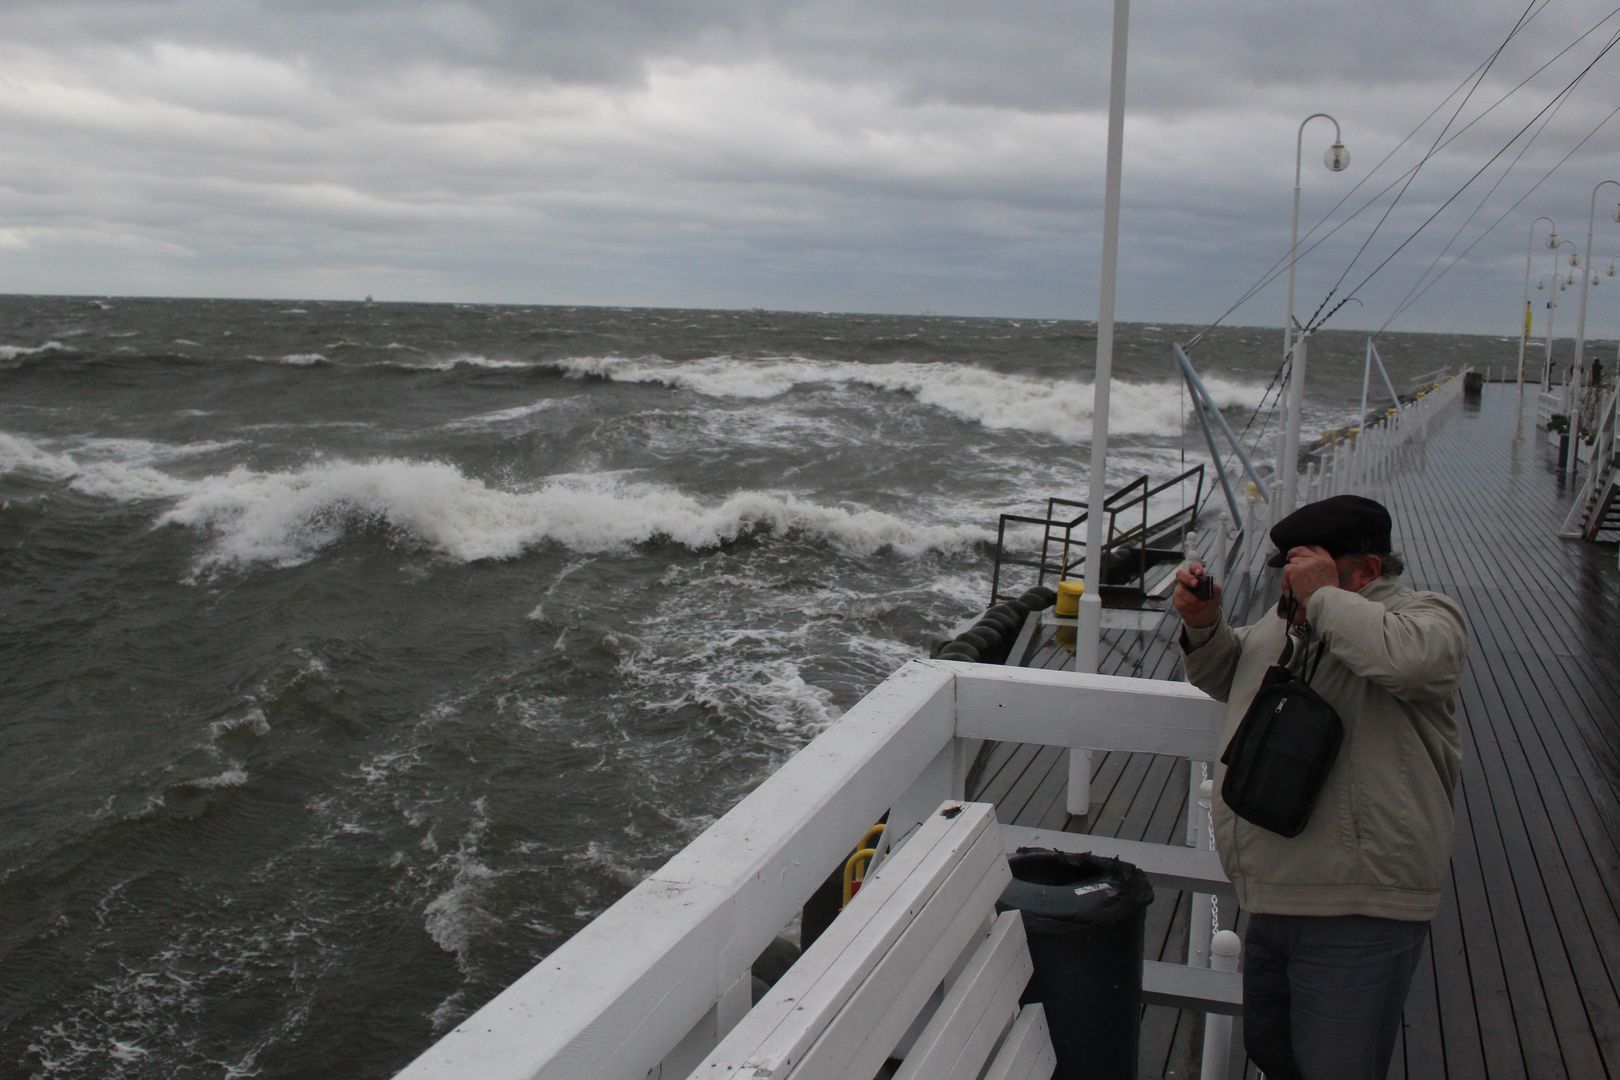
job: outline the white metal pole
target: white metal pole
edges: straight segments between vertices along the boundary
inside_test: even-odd
[[[1297,461],[1303,404],[1303,393],[1306,375],[1309,333],[1303,333],[1294,340],[1290,377],[1288,419],[1284,434],[1284,449],[1281,470],[1282,490],[1277,515],[1279,519],[1296,509],[1299,484]]]
[[[1371,335],[1367,339],[1364,366],[1364,375],[1360,409],[1357,415],[1356,428],[1361,429],[1365,427],[1372,366],[1373,345]]]
[[[1557,278],[1555,274],[1549,284],[1549,294],[1547,304],[1548,315],[1545,333],[1544,380],[1544,385],[1550,385],[1552,366],[1552,348],[1554,313],[1556,306]]]
[[[1328,119],[1335,127],[1334,147],[1340,147],[1342,143],[1341,129],[1336,119],[1326,113],[1314,113],[1304,119],[1299,126],[1296,136],[1296,162],[1292,201],[1290,243],[1287,255],[1287,278],[1283,349],[1284,362],[1289,363],[1293,338],[1294,317],[1295,269],[1297,260],[1298,226],[1301,192],[1302,151],[1303,131],[1311,120],[1319,118]],[[1280,436],[1278,447],[1277,474],[1282,475],[1285,458],[1285,438]],[[1290,418],[1293,408],[1291,395],[1288,407]],[[1278,510],[1278,516],[1287,513],[1290,508]],[[1290,369],[1289,378],[1292,385],[1293,373]]]
[[[1580,267],[1582,284],[1578,308],[1577,331],[1572,366],[1576,383],[1570,417],[1570,449],[1566,463],[1566,480],[1572,480],[1578,455],[1579,433],[1579,408],[1583,392],[1583,363],[1585,336],[1585,324],[1590,278],[1595,211],[1598,192],[1606,185],[1620,186],[1620,180],[1606,179],[1598,183],[1593,189],[1590,202],[1588,227],[1583,265]],[[1616,207],[1616,217],[1620,220],[1620,206]]]
[[[1519,389],[1522,396],[1523,388],[1523,368],[1525,351],[1531,322],[1530,313],[1529,286],[1531,263],[1531,251],[1536,223],[1546,221],[1552,226],[1551,235],[1556,237],[1556,223],[1549,217],[1539,216],[1532,222],[1527,240],[1524,285],[1524,325],[1522,330],[1519,354]]]
[[[1102,551],[1103,547],[1104,505],[1108,490],[1106,471],[1110,388],[1114,330],[1129,17],[1129,0],[1115,0],[1114,8],[1104,216],[1097,345],[1085,557],[1085,587],[1079,603],[1077,634],[1076,671],[1095,674],[1100,663]],[[1070,783],[1066,802],[1070,814],[1083,814],[1089,811],[1090,751],[1074,749],[1070,756]]]

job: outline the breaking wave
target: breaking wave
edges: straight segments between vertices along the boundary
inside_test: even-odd
[[[908,363],[870,364],[789,357],[761,360],[720,357],[677,363],[658,358],[576,357],[547,365],[566,376],[632,383],[652,383],[719,398],[770,398],[802,386],[850,385],[909,395],[921,403],[986,428],[1045,432],[1070,442],[1085,442],[1091,435],[1093,385],[1089,382],[1003,373],[959,363]],[[1177,435],[1183,430],[1183,400],[1179,382],[1132,382],[1116,379],[1111,387],[1110,428],[1117,432],[1136,435]],[[1214,377],[1204,380],[1221,407],[1252,407],[1261,400],[1264,384]]]
[[[458,562],[511,558],[549,541],[583,553],[620,550],[645,541],[668,540],[696,550],[713,548],[759,532],[814,534],[856,554],[888,548],[905,555],[962,548],[989,538],[986,530],[976,527],[916,523],[881,511],[821,505],[787,493],[744,490],[714,505],[664,485],[628,482],[614,475],[592,475],[554,479],[529,492],[494,488],[443,462],[378,459],[369,461],[321,463],[292,471],[263,473],[241,468],[196,482],[157,523],[203,530],[215,538],[201,565],[206,569],[264,563],[289,566],[306,562],[353,531],[383,526]]]
[[[52,353],[69,353],[73,351],[60,341],[52,340],[36,347],[32,347],[8,345],[0,345],[0,362],[7,362],[29,357],[41,356]]]
[[[181,497],[190,490],[190,484],[152,467],[157,463],[210,453],[234,445],[231,441],[178,445],[127,439],[84,439],[63,450],[49,449],[28,439],[0,432],[0,476],[8,474],[49,482],[68,482],[68,487],[90,496],[124,502]]]

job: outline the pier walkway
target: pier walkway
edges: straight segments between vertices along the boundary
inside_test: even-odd
[[[1481,399],[1461,401],[1427,441],[1362,491],[1387,503],[1395,519],[1396,546],[1408,558],[1407,582],[1457,598],[1468,614],[1472,646],[1458,701],[1464,752],[1451,880],[1412,991],[1390,1075],[1397,1078],[1620,1078],[1620,576],[1614,547],[1559,540],[1555,534],[1573,499],[1559,480],[1553,450],[1535,426],[1534,388],[1528,389],[1515,440],[1516,388],[1487,383]],[[1184,838],[1187,764],[1145,755],[1099,754],[1094,757],[1091,813],[1079,819],[1065,813],[1066,759],[1060,751],[1001,743],[986,759],[973,797],[994,800],[1005,822],[1167,843]],[[1203,1017],[1155,1005],[1144,1007],[1140,1076],[1196,1077]],[[1106,633],[1103,672],[1159,678],[1181,678],[1168,628],[1159,634]],[[1148,916],[1148,955],[1153,959],[1184,960],[1190,896],[1161,888]],[[1046,644],[1033,657],[1039,666],[1060,667],[1073,656]],[[1229,903],[1218,913],[1221,927],[1242,923]]]

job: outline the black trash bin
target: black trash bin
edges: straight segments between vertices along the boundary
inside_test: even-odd
[[[1103,1080],[1136,1080],[1145,913],[1154,893],[1147,877],[1134,865],[1115,859],[1043,849],[1020,848],[1009,860],[1014,878],[1000,898],[998,910],[1020,910],[1035,971],[1019,1003],[1042,1002],[1057,1058],[1054,1080],[1087,1077]]]

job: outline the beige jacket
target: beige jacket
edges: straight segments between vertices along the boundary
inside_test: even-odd
[[[1303,915],[1361,914],[1417,922],[1434,916],[1447,875],[1454,821],[1452,797],[1462,758],[1453,702],[1466,657],[1467,635],[1461,608],[1445,596],[1410,589],[1386,576],[1353,593],[1336,587],[1317,590],[1306,607],[1315,633],[1311,653],[1325,640],[1328,652],[1310,685],[1333,705],[1346,725],[1343,744],[1306,829],[1290,839],[1237,818],[1219,797],[1225,767],[1215,764],[1213,817],[1218,854],[1245,911]],[[1211,628],[1185,630],[1182,645],[1187,680],[1227,706],[1223,748],[1229,741],[1269,666],[1277,661],[1285,639],[1284,620],[1271,614],[1252,626],[1233,630],[1223,619]]]

